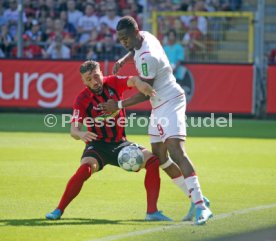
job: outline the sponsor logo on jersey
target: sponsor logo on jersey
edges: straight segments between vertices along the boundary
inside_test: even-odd
[[[142,63],[142,72],[144,76],[148,76],[148,70],[147,63]]]
[[[111,113],[109,112],[104,112],[100,113],[100,115],[94,118],[95,121],[100,122],[110,119],[113,119],[119,114],[120,110],[118,110]]]

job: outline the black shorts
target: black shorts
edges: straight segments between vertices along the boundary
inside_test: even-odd
[[[86,145],[86,146],[83,153],[82,158],[87,157],[91,157],[95,158],[98,162],[99,166],[99,170],[103,169],[104,166],[108,164],[115,166],[119,166],[117,158],[120,151],[123,148],[130,145],[135,145],[139,147],[142,151],[145,148],[139,145],[128,141],[124,141],[116,143],[109,143],[101,141],[93,141]]]

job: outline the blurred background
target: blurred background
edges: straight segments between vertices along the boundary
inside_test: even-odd
[[[83,86],[79,78],[78,68],[81,62],[87,59],[99,60],[104,74],[110,74],[114,62],[126,53],[120,45],[116,36],[116,25],[121,16],[130,15],[136,19],[141,30],[147,30],[157,36],[163,46],[172,66],[177,81],[185,89],[188,101],[188,113],[195,114],[217,113],[222,114],[232,113],[237,116],[261,118],[276,117],[276,1],[272,0],[167,0],[163,1],[153,0],[26,0],[2,0],[0,6],[0,111],[10,112],[17,111],[24,112],[37,111],[42,112],[61,111],[70,112],[74,97]],[[119,74],[137,74],[133,64],[129,64]],[[130,108],[131,111],[146,112],[150,109],[148,104]],[[130,91],[126,96],[134,92]]]
[[[0,0],[0,225],[1,241],[41,241],[64,240],[68,241],[99,240],[158,240],[189,241],[276,240],[276,53],[276,0],[52,0]],[[136,19],[141,30],[147,30],[159,39],[168,57],[178,83],[185,89],[187,100],[187,140],[185,145],[199,173],[202,188],[212,203],[211,207],[216,217],[205,227],[196,227],[179,223],[190,204],[164,172],[160,171],[162,181],[159,202],[161,209],[176,221],[170,231],[168,224],[143,222],[145,207],[145,194],[143,184],[144,172],[129,173],[111,166],[98,173],[86,184],[78,197],[69,207],[62,220],[50,222],[43,216],[53,208],[73,171],[77,168],[84,143],[76,141],[69,136],[73,100],[84,87],[79,74],[80,63],[88,59],[99,60],[104,75],[110,75],[115,61],[126,53],[119,43],[115,31],[117,22],[123,15],[131,15]],[[150,148],[145,121],[138,122],[138,118],[125,129],[129,140]],[[146,102],[127,109],[128,113],[140,117],[149,116],[150,104]],[[137,75],[134,64],[129,62],[120,70],[119,75]],[[124,97],[134,94],[136,90],[129,90]],[[222,126],[211,126],[214,120]],[[128,233],[137,234],[144,235],[135,237]],[[156,230],[152,235],[149,230]]]

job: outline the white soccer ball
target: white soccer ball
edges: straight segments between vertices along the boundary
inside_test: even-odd
[[[141,167],[144,161],[144,157],[142,152],[137,146],[133,145],[129,146],[127,146],[121,149],[118,156],[118,163],[120,167],[127,171],[134,171],[132,172],[138,171]]]

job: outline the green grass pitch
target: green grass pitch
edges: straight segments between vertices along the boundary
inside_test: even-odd
[[[156,240],[175,241],[206,240],[211,241],[230,240],[258,241],[263,240],[276,241],[276,121],[234,120],[232,128],[188,128],[187,150],[196,167],[204,194],[211,200],[211,207],[215,217],[204,226],[199,227],[188,224],[183,225],[180,221],[189,207],[189,201],[182,193],[161,170],[161,189],[158,207],[167,215],[174,219],[174,222],[143,222],[146,207],[143,170],[138,173],[129,173],[115,167],[108,166],[102,171],[93,175],[85,184],[80,194],[66,210],[60,221],[49,221],[44,218],[45,214],[55,208],[63,192],[68,180],[79,166],[79,159],[84,146],[82,142],[73,140],[68,133],[68,127],[61,129],[57,127],[52,129],[43,126],[43,114],[1,114],[0,119],[0,241],[57,241],[126,240],[141,241]],[[149,141],[145,129],[128,128],[128,139],[150,148]],[[248,210],[257,206],[259,210]]]

